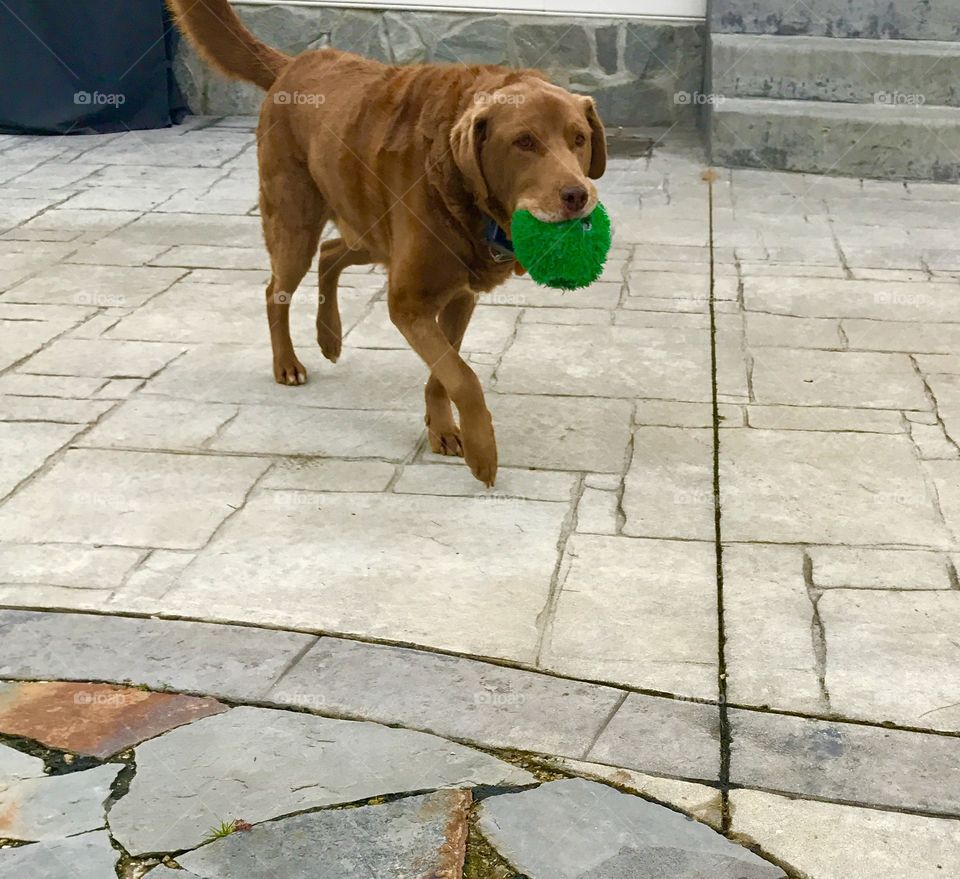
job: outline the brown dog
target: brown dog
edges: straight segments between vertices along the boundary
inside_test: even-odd
[[[488,486],[495,482],[497,455],[493,426],[478,378],[458,352],[478,295],[505,281],[517,265],[491,249],[487,230],[490,217],[509,235],[512,212],[524,208],[548,223],[585,215],[597,204],[596,190],[589,178],[600,178],[606,166],[605,136],[593,100],[553,86],[537,71],[488,66],[443,65],[389,66],[330,48],[289,57],[259,42],[241,23],[226,0],[168,0],[180,25],[203,56],[225,74],[255,83],[268,91],[257,128],[261,215],[273,274],[266,292],[276,382],[301,385],[307,374],[294,352],[289,332],[289,300],[311,265],[324,224],[333,219],[342,237],[320,247],[317,337],[324,356],[335,362],[341,353],[341,327],[337,298],[338,275],[347,266],[380,262],[389,268],[389,317],[431,371],[425,390],[427,427],[433,452],[463,455],[474,476]],[[451,402],[458,408],[460,429],[454,419]]]

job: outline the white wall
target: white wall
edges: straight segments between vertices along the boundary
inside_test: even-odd
[[[239,0],[246,5],[312,5],[354,7],[447,10],[509,11],[558,15],[562,14],[591,15],[622,17],[700,19],[705,17],[706,0]]]

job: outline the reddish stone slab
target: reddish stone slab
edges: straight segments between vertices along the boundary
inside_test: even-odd
[[[60,682],[27,682],[0,685],[0,732],[32,739],[50,747],[103,758],[174,728],[200,718],[226,711],[229,707],[213,699],[155,692],[104,684]]]

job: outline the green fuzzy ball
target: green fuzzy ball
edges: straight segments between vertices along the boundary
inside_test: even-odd
[[[565,290],[573,290],[589,286],[601,275],[611,244],[611,229],[609,216],[603,205],[599,203],[588,217],[553,223],[542,222],[525,210],[515,212],[512,218],[511,233],[516,258],[535,282],[544,286]]]

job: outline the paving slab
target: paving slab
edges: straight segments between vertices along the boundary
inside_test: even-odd
[[[620,499],[616,492],[598,489],[590,487],[585,487],[577,505],[577,533],[616,535],[618,528],[618,522]]]
[[[713,468],[713,432],[704,428],[682,429],[641,426],[634,430],[632,457],[626,477],[622,503],[625,515],[624,534],[633,536],[713,540],[715,535],[715,498]]]
[[[232,404],[200,403],[196,401],[146,397],[138,395],[124,401],[78,441],[77,445],[98,448],[108,448],[156,450],[179,450],[202,449],[208,441],[214,437],[222,426],[237,415],[238,407]]]
[[[910,424],[910,433],[921,458],[927,460],[949,460],[960,458],[960,448],[949,438],[940,424],[930,425],[915,422]]]
[[[926,376],[926,381],[937,400],[937,409],[946,431],[948,435],[954,444],[960,444],[960,375],[952,374],[935,374]]]
[[[921,551],[882,550],[877,549],[821,546],[808,548],[812,562],[812,580],[818,588],[852,588],[906,590],[921,589],[951,589],[951,584],[947,558],[939,554]]]
[[[43,760],[5,745],[0,745],[0,784],[4,785],[12,781],[40,777],[45,774]]]
[[[424,733],[365,723],[330,719],[285,711],[242,707],[188,724],[137,748],[137,772],[126,795],[111,808],[110,825],[114,835],[131,854],[192,848],[202,842],[219,823],[241,817],[253,823],[320,806],[356,802],[388,794],[480,785],[524,785],[535,781],[529,773],[482,753]]]
[[[67,304],[89,307],[134,307],[140,305],[172,284],[184,274],[184,270],[172,268],[115,266],[109,265],[72,265],[62,264],[45,269],[4,294],[5,301],[13,302]]]
[[[235,833],[176,859],[179,864],[201,879],[228,879],[241,875],[246,879],[271,879],[279,875],[290,877],[336,876],[345,879],[368,879],[374,875],[396,879],[421,879],[425,876],[458,877],[464,861],[470,791],[441,791],[426,795],[405,798],[385,804],[352,809],[314,812],[259,825],[246,833]]]
[[[260,483],[262,489],[288,489],[308,491],[318,491],[377,492],[385,490],[396,472],[396,466],[390,463],[372,460],[364,461],[329,459],[283,459],[276,462]]]
[[[848,319],[841,323],[850,348],[875,351],[893,351],[923,353],[955,354],[960,348],[960,324],[912,322],[905,321]]]
[[[513,467],[618,473],[623,471],[630,434],[630,424],[633,407],[629,401],[624,400],[561,396],[507,395],[487,394],[487,403],[493,415],[501,467]],[[462,464],[451,457],[439,460]]]
[[[837,590],[826,592],[819,604],[827,641],[826,681],[833,709],[841,715],[960,733],[960,644],[952,634],[960,630],[960,591],[952,589],[924,592]]]
[[[663,807],[595,782],[577,779],[549,782],[530,791],[487,798],[479,807],[479,830],[511,865],[532,879],[612,879],[624,876],[646,879],[668,875],[681,879],[707,875],[721,879],[759,879],[785,876],[779,868],[717,834],[710,828]]]
[[[960,821],[877,810],[778,796],[757,791],[737,790],[730,795],[734,834],[761,846],[763,850],[803,875],[826,879],[938,879],[960,872]]]
[[[82,399],[96,394],[106,383],[102,378],[36,375],[8,372],[0,377],[0,393],[12,395],[31,396],[41,396],[72,399]]]
[[[902,436],[871,434],[730,429],[720,435],[720,479],[724,538],[731,541],[947,547],[953,543],[931,499],[910,440]]]
[[[728,698],[735,703],[814,713],[828,711],[830,706],[820,688],[814,637],[814,606],[804,578],[804,560],[800,548],[765,545],[726,545],[723,550],[725,649]]]
[[[83,246],[65,258],[64,262],[97,265],[139,266],[155,262],[156,257],[169,249],[167,244],[131,244],[107,239]]]
[[[0,369],[5,369],[28,356],[81,319],[79,313],[74,320],[68,323],[47,321],[14,319],[0,319]]]
[[[520,307],[489,306],[480,304],[475,309],[461,346],[461,351],[465,353],[480,352],[491,352],[498,353],[504,350],[513,334],[520,315]],[[343,343],[348,347],[367,348],[408,348],[408,343],[390,320],[386,301],[380,301],[373,304],[362,320],[347,333]]]
[[[920,284],[905,282],[889,282],[820,278],[802,278],[779,275],[775,277],[756,277],[746,279],[743,287],[746,310],[803,317],[852,318],[928,323],[960,323],[960,305],[955,294],[955,285],[939,282]]]
[[[111,846],[107,831],[93,831],[68,838],[35,843],[30,845],[0,850],[0,879],[23,879],[26,875],[33,879],[64,879],[64,864],[70,864],[70,879],[101,879],[115,875],[115,868],[121,854]]]
[[[954,545],[960,545],[960,461],[931,461],[926,463],[926,468],[931,475],[936,489],[938,503],[948,527],[954,536]]]
[[[59,449],[65,445],[82,429],[82,425],[73,425],[37,422],[0,422],[0,451],[4,464],[0,477],[0,498],[8,494],[21,482],[42,466],[45,461]],[[4,535],[8,540],[14,538]]]
[[[775,314],[748,312],[744,317],[747,343],[753,348],[768,347],[830,349],[838,349],[843,347],[840,331],[840,322],[834,319],[809,318]]]
[[[550,765],[578,776],[605,782],[648,799],[679,810],[716,830],[720,830],[722,821],[719,789],[702,784],[645,774],[634,770],[558,757],[548,760]]]
[[[953,815],[960,813],[960,744],[956,737],[857,724],[816,720],[793,716],[733,709],[729,713],[731,729],[730,779],[736,785],[848,803]]]
[[[0,420],[20,422],[41,422],[85,425],[94,422],[112,407],[112,400],[72,400],[46,397],[18,396],[8,395],[0,397]]]
[[[412,350],[350,350],[334,365],[324,360],[314,342],[309,348],[301,347],[298,353],[308,369],[309,379],[305,385],[293,387],[279,386],[273,378],[269,343],[265,337],[261,344],[244,346],[212,345],[197,345],[147,386],[148,393],[206,402],[264,404],[281,404],[287,407],[310,406],[325,408],[391,410],[404,411],[419,423],[426,369]]]
[[[560,587],[540,658],[542,668],[587,679],[623,683],[663,692],[710,699],[717,695],[716,558],[712,544],[687,541],[654,540],[577,534],[570,538],[560,574]]]
[[[753,386],[757,401],[762,404],[780,403],[789,405],[838,406],[890,409],[929,409],[922,382],[906,355],[775,348],[758,348],[753,355]]]
[[[239,506],[258,477],[267,469],[268,462],[259,459],[204,456],[170,455],[156,453],[79,449],[70,451],[49,470],[18,493],[0,511],[0,531],[11,541],[31,542],[56,541],[82,543],[175,548],[196,548],[204,545],[217,527]],[[190,506],[184,506],[183,497],[190,497]]]
[[[55,375],[73,375],[112,378],[148,377],[158,372],[185,350],[183,346],[158,342],[126,341],[115,341],[103,339],[59,339],[21,365],[21,372]]]
[[[340,409],[321,409],[310,406],[288,406],[282,405],[244,405],[239,407],[236,415],[205,445],[212,450],[243,454],[299,455],[332,457],[383,458],[394,461],[402,460],[411,455],[423,432],[422,422],[414,412]]]
[[[476,480],[466,467],[450,467],[437,464],[412,464],[404,467],[393,488],[398,493],[479,497],[491,503],[507,503],[513,500],[542,500],[569,503],[577,480],[574,474],[550,471],[534,471],[517,468],[499,467],[495,487],[488,489]]]
[[[557,394],[598,397],[637,397],[700,401],[710,399],[710,365],[704,332],[666,328],[646,329],[616,326],[571,326],[531,324],[520,326],[516,338],[502,359],[494,388],[500,393]]]
[[[314,495],[304,504],[299,493],[273,491],[254,496],[198,557],[164,601],[173,613],[216,617],[381,638],[483,656],[532,661],[537,646],[537,617],[547,600],[566,504],[521,500],[500,506],[478,498],[332,493]],[[345,522],[350,522],[350,540],[343,540]],[[264,576],[265,559],[269,560],[269,576]]]
[[[45,682],[0,683],[0,732],[30,739],[54,748],[104,759],[135,744],[194,720],[226,710],[226,706],[211,698],[202,698],[91,683]]]
[[[793,405],[752,405],[747,406],[747,419],[749,426],[760,429],[828,431],[832,432],[903,433],[905,429],[901,412],[893,410],[833,407],[820,407]]]
[[[110,787],[122,767],[118,764],[107,764],[90,769],[61,775],[27,778],[4,785],[0,790],[0,832],[3,838],[25,841],[61,839],[104,827],[106,820],[105,802],[110,794]]]
[[[617,767],[664,775],[713,781],[719,778],[720,743],[719,710],[715,704],[630,693],[587,753],[585,759]]]
[[[580,757],[588,750],[624,694],[612,688],[440,654],[332,638],[321,638],[269,693],[267,698],[280,704],[306,708],[324,714],[368,719],[388,724],[397,724],[487,746]]]
[[[315,639],[311,635],[262,629],[181,621],[67,613],[2,610],[0,614],[0,676],[14,678],[102,680],[207,694],[241,701],[259,699],[285,670]]]
[[[268,329],[263,310],[264,284],[258,272],[247,272],[243,279],[216,283],[200,282],[192,273],[131,314],[122,318],[105,334],[112,339],[131,339],[202,344],[223,344],[248,345],[260,342],[268,355],[270,351]],[[294,300],[291,333],[295,345],[309,351],[316,349],[315,315],[305,315],[301,309],[312,308],[315,294],[305,286]],[[376,290],[345,287],[340,293],[339,303],[344,331],[349,330],[364,313]],[[210,248],[230,253],[232,248]]]

